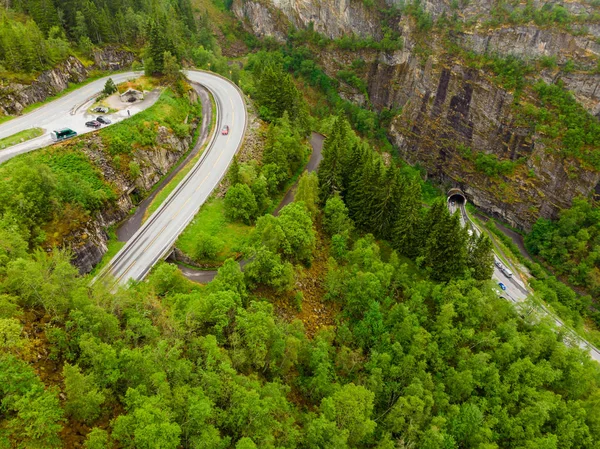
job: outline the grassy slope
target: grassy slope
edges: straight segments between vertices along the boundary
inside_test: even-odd
[[[204,204],[199,212],[190,224],[180,236],[177,242],[176,246],[190,256],[195,253],[196,237],[199,233],[203,232],[211,236],[215,236],[223,242],[223,247],[214,260],[206,261],[198,261],[202,263],[220,264],[230,257],[237,257],[242,250],[244,246],[249,240],[253,227],[238,223],[229,222],[225,216],[224,209],[224,200],[221,198],[211,198],[208,202]]]

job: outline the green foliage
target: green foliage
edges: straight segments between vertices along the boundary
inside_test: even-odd
[[[489,237],[482,233],[478,237],[474,234],[469,238],[468,245],[468,256],[467,264],[472,273],[472,278],[483,281],[491,279],[494,268],[494,263],[493,246]]]
[[[324,216],[323,225],[325,230],[328,234],[333,236],[334,234],[347,235],[352,231],[353,227],[352,221],[348,215],[348,209],[339,195],[334,195],[327,200],[324,209]]]
[[[267,248],[261,245],[258,249],[254,258],[245,268],[244,274],[249,286],[254,287],[258,285],[265,285],[271,287],[279,292],[290,290],[293,282],[293,266],[288,262],[282,262],[280,254],[272,252]]]
[[[566,276],[569,282],[573,285],[584,287],[596,298],[600,293],[600,247],[598,242],[600,225],[600,211],[586,200],[580,198],[574,200],[572,207],[561,211],[558,220],[554,222],[541,218],[534,225],[531,232],[526,236],[525,243],[531,253],[539,256],[552,266],[558,276]],[[585,314],[589,313],[586,302],[584,298],[563,300],[570,309],[577,310]],[[595,319],[600,323],[600,315]],[[566,294],[561,297],[566,298]]]
[[[104,449],[109,447],[109,437],[107,431],[96,427],[91,430],[88,434],[85,441],[84,446],[85,449]]]
[[[112,78],[109,78],[106,82],[104,87],[103,92],[106,96],[112,95],[113,93],[117,92],[117,88]]]
[[[306,132],[307,122],[307,112],[305,103],[290,74],[285,72],[282,61],[271,54],[260,51],[249,58],[247,69],[251,71],[255,80],[255,98],[259,105],[259,111],[262,118],[268,121],[273,121],[284,116],[285,111],[289,116],[290,121],[296,124],[303,134]]]
[[[532,119],[538,122],[536,129],[549,140],[558,142],[557,151],[561,154],[579,159],[595,169],[600,170],[600,154],[595,150],[595,146],[600,139],[600,123],[578,103],[570,92],[564,89],[561,83],[555,84],[546,84],[540,81],[533,87],[544,107],[534,111],[529,111],[533,115]]]
[[[257,219],[255,237],[258,242],[272,252],[281,254],[288,260],[295,262],[303,262],[307,264],[311,262],[316,239],[311,217],[304,203],[302,202],[294,202],[284,207],[280,212],[279,216],[266,215]]]
[[[188,54],[189,43],[205,42],[207,24],[204,20],[199,31],[190,1],[182,0],[172,3],[143,0],[136,3],[72,0],[66,5],[41,0],[20,0],[8,3],[0,14],[0,65],[13,72],[29,72],[43,70],[64,59],[76,48],[87,57],[92,57],[93,46],[111,43],[140,48],[146,46],[145,56],[146,68],[151,73],[165,71],[164,55],[166,51],[178,57]],[[169,62],[166,72],[172,67]]]
[[[294,201],[298,202],[302,202],[310,214],[313,220],[316,218],[318,211],[318,200],[319,202],[318,193],[319,193],[318,186],[318,179],[316,173],[312,172],[311,173],[305,172],[300,178],[296,192],[295,191]]]
[[[210,235],[202,231],[196,238],[195,258],[199,260],[208,259],[214,259],[223,247],[223,242],[219,238]]]
[[[507,176],[513,173],[517,166],[518,162],[507,160],[500,160],[497,155],[478,152],[475,158],[475,169],[489,177]]]
[[[67,363],[63,368],[63,374],[64,378],[66,399],[65,410],[66,414],[89,424],[99,417],[101,413],[101,406],[105,400],[104,394],[99,391],[95,384],[93,377],[82,374],[78,366],[72,366]]]
[[[240,221],[249,225],[254,219],[258,211],[257,203],[254,195],[250,188],[245,184],[235,184],[229,188],[225,196],[224,206],[227,218],[234,221]]]

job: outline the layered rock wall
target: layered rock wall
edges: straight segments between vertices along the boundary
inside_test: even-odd
[[[429,174],[446,187],[460,186],[476,205],[520,228],[527,229],[541,216],[554,218],[560,208],[569,207],[574,197],[580,195],[591,197],[599,190],[600,174],[572,159],[565,159],[547,150],[532,123],[523,123],[516,115],[513,92],[503,88],[492,73],[469,67],[459,58],[445,53],[441,36],[434,29],[424,35],[418,31],[412,17],[404,16],[394,25],[405,41],[403,50],[390,53],[368,50],[344,52],[331,47],[320,51],[319,60],[331,78],[355,58],[363,59],[367,67],[368,102],[378,111],[386,108],[403,111],[392,122],[387,134],[406,162],[423,165]],[[512,55],[528,61],[547,56],[554,57],[559,65],[571,60],[580,65],[572,73],[549,68],[535,74],[549,83],[560,79],[590,113],[600,116],[600,75],[589,70],[597,63],[600,50],[594,26],[590,25],[588,32],[577,36],[555,27],[515,25],[487,29],[475,26],[474,30],[450,35],[465,51],[503,57]],[[330,37],[353,33],[367,35],[384,20],[374,18],[374,9],[365,9],[363,1],[350,1],[352,7],[340,8],[339,1],[295,0],[263,0],[257,10],[242,7],[248,2],[237,0],[236,14],[253,30],[261,29],[264,34],[284,32],[285,26],[270,31],[266,29],[265,11],[274,16],[279,11],[297,27],[313,27]],[[469,152],[493,154],[500,160],[514,161],[516,169],[510,175],[490,176],[477,171]],[[485,16],[495,4],[491,1],[482,0],[468,3],[460,12],[466,17]],[[421,3],[435,18],[450,11],[450,1],[429,0]],[[367,105],[367,100],[342,82],[341,95],[353,101]],[[430,51],[425,55],[417,50],[425,45]]]

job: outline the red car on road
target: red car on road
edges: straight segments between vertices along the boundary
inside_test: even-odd
[[[228,135],[229,133],[229,125],[228,127],[227,125],[222,128],[222,135]]]

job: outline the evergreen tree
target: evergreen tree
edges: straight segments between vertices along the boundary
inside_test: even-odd
[[[421,246],[418,240],[419,236],[419,228],[422,218],[421,212],[422,204],[422,199],[421,186],[418,178],[414,177],[405,177],[402,182],[402,193],[398,207],[398,211],[392,233],[392,240],[394,248],[402,254],[412,258],[417,257]]]
[[[296,192],[295,191],[294,201],[300,202],[300,201],[304,203],[311,216],[314,220],[318,212],[318,179],[316,173],[311,173],[305,172],[300,178]]]
[[[104,94],[109,95],[113,94],[113,93],[117,92],[117,88],[112,78],[109,78],[106,82],[103,91]]]
[[[474,234],[469,238],[468,247],[468,266],[471,271],[473,277],[478,280],[489,280],[492,276],[494,269],[494,263],[493,246],[490,238],[482,233],[478,237]]]
[[[344,189],[344,173],[347,155],[350,151],[350,136],[351,130],[349,125],[345,118],[341,117],[337,117],[333,124],[331,133],[326,139],[323,146],[322,153],[323,158],[319,166],[318,172],[320,195],[320,201],[324,204],[328,198],[337,192],[343,195]]]
[[[403,194],[400,176],[400,174],[396,166],[392,163],[385,171],[380,183],[378,183],[378,187],[374,192],[373,204],[371,209],[373,226],[372,231],[376,236],[386,239],[391,239],[393,228],[399,213],[399,207],[402,201]]]
[[[422,243],[423,249],[421,254],[423,266],[428,269],[432,278],[439,281],[446,281],[462,277],[467,267],[466,240],[467,234],[460,222],[458,214],[450,215],[444,200],[437,200],[429,211],[424,222],[426,238]]]

